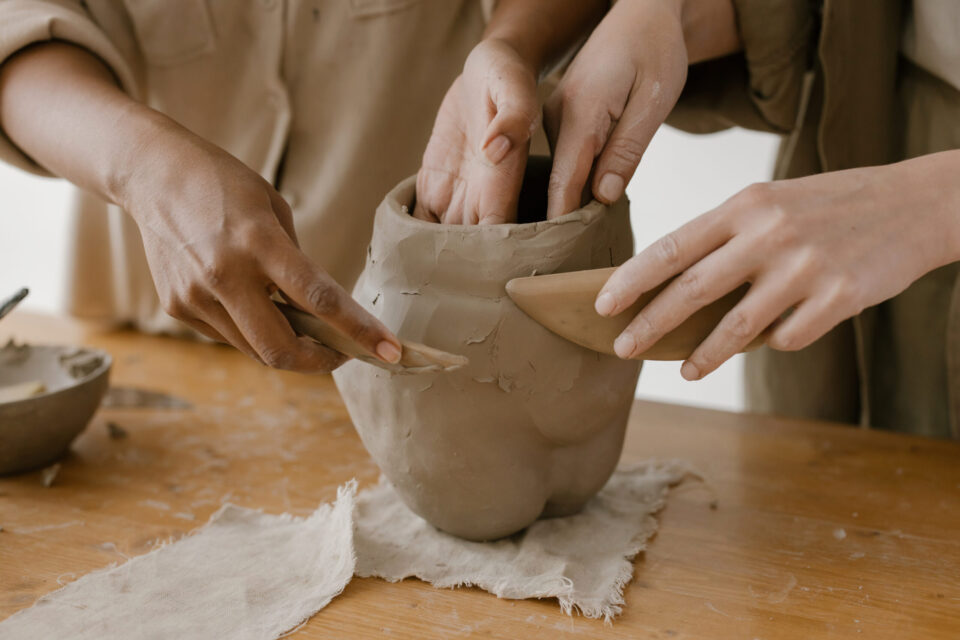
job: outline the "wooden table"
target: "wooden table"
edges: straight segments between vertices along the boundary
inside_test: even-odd
[[[562,614],[555,601],[505,601],[477,589],[439,590],[413,579],[392,585],[376,579],[354,579],[344,592],[294,636],[298,638],[435,637],[548,638],[924,638],[960,638],[960,444],[861,430],[849,427],[636,402],[623,458],[684,458],[704,472],[710,486],[687,481],[672,492],[649,550],[638,558],[624,613],[613,625]],[[310,513],[319,502],[333,500],[337,486],[355,476],[363,487],[379,474],[358,440],[329,376],[311,377],[268,370],[227,348],[122,332],[97,335],[17,312],[0,325],[0,340],[14,335],[36,342],[82,342],[108,349],[115,356],[114,384],[166,391],[193,402],[192,410],[103,409],[76,442],[52,488],[43,488],[38,471],[0,481],[0,619],[30,605],[36,598],[95,569],[150,550],[201,525],[224,500],[273,512]],[[115,422],[129,433],[122,440],[108,437],[107,422]]]

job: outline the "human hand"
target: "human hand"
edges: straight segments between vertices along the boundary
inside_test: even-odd
[[[926,272],[960,258],[960,220],[956,213],[960,200],[955,178],[960,167],[960,152],[951,151],[887,166],[842,171],[785,181],[752,185],[722,204],[657,241],[615,271],[596,298],[596,311],[603,316],[616,315],[634,302],[640,294],[680,274],[638,314],[615,342],[615,352],[624,359],[637,356],[699,309],[747,282],[750,289],[681,367],[681,373],[688,381],[703,378],[772,325],[767,344],[774,349],[792,351],[809,345],[840,322],[900,292]]]
[[[453,224],[495,224],[515,221],[519,193],[528,155],[530,137],[539,120],[539,107],[536,94],[536,72],[511,45],[496,39],[486,39],[476,46],[467,58],[463,72],[454,82],[442,102],[417,178],[417,200],[413,216],[425,220]]]
[[[686,79],[688,59],[681,17],[681,0],[620,0],[597,27],[576,57],[544,108],[544,123],[553,148],[554,161],[548,196],[548,218],[555,218],[580,207],[585,189],[604,204],[611,204],[621,197],[652,137],[676,103]]]
[[[230,154],[192,135],[185,138],[175,126],[155,137],[148,166],[135,169],[121,204],[138,222],[156,288],[166,311],[211,339],[228,343],[268,366],[305,372],[327,372],[339,366],[346,357],[305,337],[298,337],[269,297],[277,291],[302,309],[320,317],[383,361],[396,362],[400,356],[400,342],[378,321],[361,308],[327,273],[308,259],[298,248],[290,207],[270,184]]]

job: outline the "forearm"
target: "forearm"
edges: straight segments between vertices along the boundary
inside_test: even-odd
[[[194,136],[165,116],[135,101],[118,88],[109,70],[98,58],[81,48],[69,44],[52,42],[25,49],[7,61],[0,69],[0,126],[9,138],[37,162],[50,171],[108,200],[122,205],[131,193],[131,185],[146,173],[157,170],[156,159],[162,154],[156,142],[178,136],[187,144]]]
[[[508,43],[540,74],[546,72],[597,25],[609,6],[609,0],[499,0],[497,7],[484,34],[484,39],[497,39]]]

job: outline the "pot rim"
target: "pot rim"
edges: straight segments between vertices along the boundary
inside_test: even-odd
[[[616,207],[619,202],[608,206],[594,199],[582,207],[554,219],[525,223],[509,223],[486,225],[443,224],[415,218],[409,208],[416,191],[417,176],[413,175],[403,180],[384,197],[383,208],[398,219],[400,223],[415,230],[437,230],[444,228],[462,233],[495,233],[501,235],[505,229],[510,231],[533,230],[537,231],[566,224],[578,222],[586,224],[603,215],[606,210]],[[404,197],[408,192],[410,197]]]

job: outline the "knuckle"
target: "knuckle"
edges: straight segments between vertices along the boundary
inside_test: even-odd
[[[756,335],[755,324],[751,318],[741,310],[734,309],[727,314],[725,321],[725,328],[728,334],[739,341],[747,341]]]
[[[306,288],[305,297],[310,309],[319,316],[331,316],[339,313],[342,305],[338,295],[332,287],[322,283],[314,283]]]
[[[866,306],[863,301],[863,288],[857,279],[849,275],[843,275],[836,278],[830,288],[829,299],[832,307],[839,307],[848,310],[848,316],[858,315]]]
[[[639,163],[645,150],[641,142],[629,136],[619,136],[609,141],[605,150],[609,163],[619,166],[633,168]]]
[[[349,324],[348,334],[354,341],[360,344],[374,344],[379,342],[379,333],[374,325],[368,322],[358,320]]]
[[[766,213],[766,226],[768,230],[768,240],[778,247],[786,247],[796,245],[799,238],[799,231],[793,218],[783,206],[775,205],[769,208]]]
[[[796,335],[790,332],[780,331],[774,331],[767,340],[767,345],[774,350],[783,351],[797,351],[800,347]]]
[[[680,263],[681,257],[681,250],[679,242],[674,233],[669,233],[658,240],[654,245],[654,252],[657,258],[668,267],[674,267]]]
[[[203,265],[202,270],[202,280],[206,287],[214,291],[220,291],[223,289],[229,273],[232,271],[228,265],[232,261],[227,257],[222,259],[216,259]]]
[[[288,370],[294,369],[297,362],[297,358],[290,350],[274,345],[263,346],[257,353],[265,365],[272,368]]]
[[[800,251],[797,258],[796,268],[797,275],[801,278],[807,278],[823,272],[827,262],[821,252],[812,248],[807,248]]]
[[[656,326],[646,313],[640,312],[634,319],[628,329],[629,332],[638,342],[645,339],[649,336],[656,334],[657,330]]]
[[[681,274],[676,281],[676,285],[682,295],[689,301],[695,304],[705,302],[706,293],[706,286],[702,277],[698,271],[694,269],[690,269]]]
[[[741,204],[749,207],[764,208],[770,207],[774,203],[772,189],[770,183],[764,182],[753,183],[740,192],[740,196]]]

